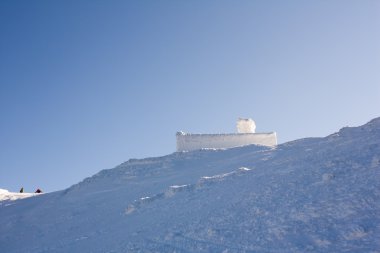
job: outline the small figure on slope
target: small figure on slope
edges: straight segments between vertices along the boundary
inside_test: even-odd
[[[24,188],[22,187],[19,192],[22,193],[24,192]]]
[[[38,188],[35,192],[36,193],[42,193],[42,190]]]

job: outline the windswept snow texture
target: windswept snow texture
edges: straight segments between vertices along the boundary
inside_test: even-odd
[[[5,203],[9,201],[14,201],[14,200],[26,198],[38,195],[39,194],[31,193],[21,193],[9,192],[9,191],[4,189],[0,189],[0,205],[4,204],[5,205],[10,205],[10,203]]]
[[[352,128],[343,128],[339,132],[323,138],[310,138],[287,143],[274,148],[250,146],[224,150],[206,150],[178,153],[162,157],[128,161],[112,169],[103,171],[64,191],[47,194],[40,197],[14,201],[10,206],[0,205],[0,252],[14,253],[71,252],[371,252],[380,252],[380,117],[363,126]]]

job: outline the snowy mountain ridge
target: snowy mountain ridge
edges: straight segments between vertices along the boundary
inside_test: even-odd
[[[271,148],[255,145],[223,150],[202,150],[190,152],[178,152],[162,157],[130,160],[112,169],[102,171],[65,190],[13,202],[7,206],[0,204],[0,252],[166,252],[380,252],[380,165],[380,117],[362,126],[343,128],[338,132],[323,138],[308,138],[290,142]]]

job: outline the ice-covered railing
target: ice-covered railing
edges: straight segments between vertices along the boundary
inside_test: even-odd
[[[255,133],[256,126],[255,122],[251,119],[247,119],[239,118],[237,122],[237,133],[230,133],[208,134],[198,134],[186,133],[182,131],[176,133],[176,151],[189,151],[203,149],[220,149],[237,147],[255,144],[257,145],[270,146],[277,146],[277,137],[275,132],[259,133]]]
[[[249,133],[227,134],[191,134],[182,132],[178,132],[176,136],[177,151],[189,151],[203,149],[207,148],[210,149],[215,149],[230,148],[254,144],[258,145],[269,146],[277,146],[277,137],[275,132],[265,133]]]

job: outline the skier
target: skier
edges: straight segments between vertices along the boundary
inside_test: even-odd
[[[19,192],[22,193],[24,192],[24,188],[22,187]]]
[[[42,193],[42,189],[41,191],[39,188],[34,192],[37,193]]]

